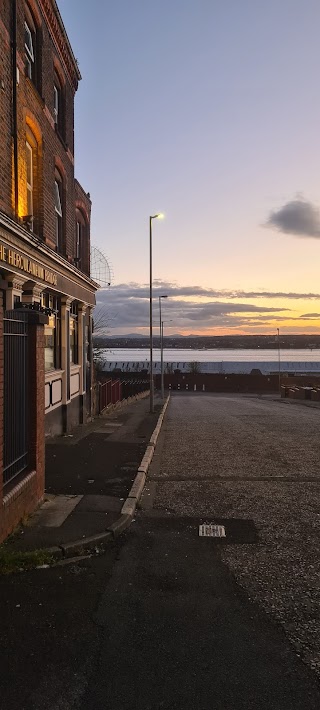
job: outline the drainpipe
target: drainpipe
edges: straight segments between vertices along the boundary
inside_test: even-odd
[[[14,180],[14,203],[15,217],[18,218],[18,197],[19,193],[18,180],[18,145],[17,122],[17,0],[12,0],[12,125],[13,147],[13,158]]]

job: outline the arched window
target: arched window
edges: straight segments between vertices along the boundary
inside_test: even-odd
[[[24,221],[30,230],[39,234],[39,201],[40,183],[39,148],[35,136],[27,124],[26,131],[26,192],[27,214],[23,216]]]
[[[54,192],[55,202],[55,226],[56,246],[57,250],[61,253],[63,252],[64,244],[64,198],[63,179],[60,173],[56,167],[55,174]]]
[[[40,51],[40,30],[28,5],[25,5],[25,67],[26,75],[40,91],[41,70]]]

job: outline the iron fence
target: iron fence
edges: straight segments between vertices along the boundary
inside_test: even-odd
[[[99,413],[101,413],[111,404],[115,404],[119,401],[121,401],[121,384],[119,380],[114,381],[108,380],[103,383],[99,383]]]
[[[4,461],[3,480],[5,485],[28,468],[29,438],[28,431],[28,330],[27,315],[8,311],[4,319]]]

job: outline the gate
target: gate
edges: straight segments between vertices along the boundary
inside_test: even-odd
[[[28,328],[27,315],[20,311],[6,311],[4,319],[4,461],[3,480],[5,485],[12,481],[15,477],[27,470],[29,461],[28,451],[29,447],[28,416]]]

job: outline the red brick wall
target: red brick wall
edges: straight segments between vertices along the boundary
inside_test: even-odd
[[[3,88],[0,87],[0,133],[1,137],[0,144],[0,209],[7,214],[12,215],[12,182],[11,159],[12,142],[11,133],[11,75],[12,71],[11,66],[11,57],[10,36],[9,32],[10,24],[10,3],[5,0],[0,0],[0,80],[3,81]]]
[[[71,261],[75,256],[75,211],[76,191],[74,177],[74,97],[78,82],[75,72],[72,76],[57,49],[50,34],[44,9],[49,4],[42,0],[29,0],[30,7],[34,9],[33,19],[40,20],[39,35],[41,39],[41,74],[37,88],[29,78],[25,76],[25,59],[24,36],[25,6],[24,0],[17,0],[17,59],[20,75],[17,91],[18,129],[19,212],[19,218],[27,214],[26,167],[25,153],[26,129],[27,124],[37,142],[37,181],[39,189],[38,200],[38,220],[34,230],[54,249],[56,245],[55,228],[54,191],[55,167],[58,167],[63,178],[64,192],[64,252]],[[14,218],[14,193],[12,147],[12,77],[10,39],[11,35],[11,14],[12,0],[0,0],[0,80],[4,80],[4,89],[0,91],[0,162],[1,166],[0,185],[0,209]],[[55,129],[53,114],[54,98],[53,91],[55,68],[57,66],[63,89],[65,106],[64,111],[65,135],[63,140]]]
[[[5,498],[5,504],[3,503],[3,499],[1,500],[0,523],[0,543],[9,535],[13,532],[17,525],[34,510],[37,504],[37,479],[35,475],[25,480],[22,488],[13,493]]]

